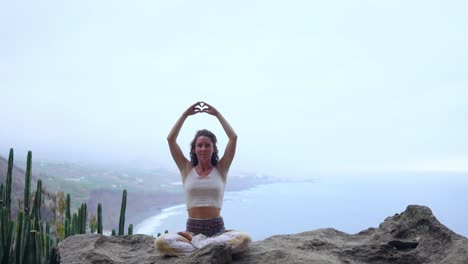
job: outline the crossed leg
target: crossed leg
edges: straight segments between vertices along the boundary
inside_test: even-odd
[[[214,237],[207,237],[201,234],[195,236],[194,235],[190,242],[191,234],[183,231],[176,234],[166,234],[161,236],[156,239],[155,244],[156,249],[162,254],[170,256],[176,256],[185,255],[193,252],[198,249],[211,243],[220,242],[228,243],[231,246],[232,254],[238,254],[247,250],[251,244],[252,240],[249,235],[243,232],[231,230]]]
[[[154,243],[157,251],[164,255],[171,256],[177,256],[186,255],[193,252],[193,251],[197,250],[186,237],[176,233],[168,233],[157,237]]]
[[[196,248],[201,248],[211,243],[221,242],[228,243],[231,247],[232,254],[238,254],[243,252],[247,250],[250,245],[251,245],[252,241],[249,235],[243,232],[231,230],[223,233],[219,235],[211,237],[207,237],[201,234],[194,236],[191,242]]]

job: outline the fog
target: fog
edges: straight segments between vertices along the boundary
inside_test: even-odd
[[[185,109],[196,101],[207,101],[222,113],[238,134],[238,147],[232,171],[272,175],[284,178],[312,177],[322,172],[468,172],[468,32],[467,1],[296,1],[290,2],[254,1],[120,1],[24,2],[2,1],[0,5],[0,94],[1,98],[0,155],[7,156],[9,148],[13,147],[18,158],[25,158],[27,150],[32,150],[34,159],[55,161],[100,163],[126,165],[150,164],[175,170],[166,142],[167,133]],[[216,133],[222,151],[228,139],[214,116],[200,114],[188,118],[177,141],[188,156],[190,142],[196,130],[206,128]]]

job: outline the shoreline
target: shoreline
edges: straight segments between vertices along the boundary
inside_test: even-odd
[[[155,233],[154,230],[161,226],[163,220],[175,215],[180,215],[184,214],[184,219],[187,219],[188,215],[186,214],[186,210],[180,211],[183,209],[185,209],[186,205],[185,203],[180,203],[182,204],[171,205],[167,207],[163,208],[156,213],[151,216],[146,218],[138,223],[139,224],[134,225],[135,229],[135,234],[141,234],[152,235],[158,233],[162,233],[166,230],[161,230]],[[266,186],[273,184],[282,183],[273,181],[272,182],[264,183],[251,186],[247,188],[237,189],[225,192],[225,196],[222,202],[231,201],[230,196],[236,196],[243,192],[249,191]],[[152,227],[143,226],[156,222]]]
[[[245,230],[251,235],[254,240],[264,239],[274,233],[292,234],[305,231],[331,227],[346,233],[353,234],[377,225],[383,221],[385,212],[397,211],[411,204],[423,205],[432,208],[434,215],[445,222],[447,226],[462,236],[466,236],[468,231],[462,220],[468,216],[468,214],[461,215],[457,208],[453,206],[449,206],[454,199],[467,196],[464,191],[465,182],[447,182],[443,198],[434,199],[433,193],[440,190],[439,186],[429,182],[417,186],[407,183],[395,182],[388,186],[375,182],[367,185],[360,182],[352,184],[333,182],[304,183],[296,182],[276,182],[258,185],[241,191],[229,192],[225,193],[223,210],[222,215],[225,219],[225,223],[230,229]],[[169,232],[183,231],[185,227],[186,216],[185,203],[165,208],[165,209],[139,223],[136,229],[138,233],[152,235],[163,233],[167,228]],[[270,210],[273,205],[281,207],[283,214],[277,214],[275,210]],[[255,222],[249,221],[245,218],[246,213],[256,218]],[[351,201],[358,206],[345,206],[345,201]],[[402,192],[396,198],[393,194],[396,188]],[[352,220],[348,221],[339,220],[352,215]],[[311,210],[303,210],[304,206],[312,208]],[[294,221],[295,225],[283,225]],[[267,226],[258,223],[269,223]]]
[[[166,202],[162,198],[156,207],[156,205],[151,206],[152,208],[148,210],[140,210],[134,213],[130,219],[135,222],[134,229],[137,233],[142,224],[149,219],[154,219],[154,221],[158,221],[159,217],[164,217],[168,209],[171,214],[171,209],[176,207],[185,206],[185,198],[182,188],[180,194],[177,194],[178,199],[167,199],[170,201]],[[228,180],[225,191],[225,196],[223,200],[228,196],[233,193],[237,193],[249,190],[261,186],[281,182],[276,179],[269,177],[264,178],[252,177],[233,177]],[[184,216],[185,219],[188,216]],[[164,214],[161,216],[159,215]]]

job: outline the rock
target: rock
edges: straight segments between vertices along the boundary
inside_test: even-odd
[[[228,264],[232,263],[232,259],[231,248],[230,246],[224,243],[213,243],[202,248],[196,252],[184,258],[177,262],[177,264],[209,264],[207,263],[214,264]]]
[[[146,235],[109,236],[93,234],[84,234],[80,235],[71,236],[67,238],[59,244],[59,250],[61,263],[79,264],[88,263],[102,263],[106,264],[117,263],[153,263],[157,256],[157,252],[153,246],[154,238]]]
[[[169,257],[159,256],[153,247],[154,237],[143,235],[112,237],[97,235],[79,235],[70,237],[61,242],[59,247],[62,263],[172,263],[177,264],[200,263],[274,263],[281,263],[360,264],[366,263],[381,264],[468,264],[468,239],[453,232],[438,221],[429,208],[424,206],[410,205],[405,211],[388,218],[376,228],[370,228],[353,235],[329,228],[289,235],[277,235],[254,243],[250,250],[241,255],[231,257],[230,247],[225,244],[215,244],[209,245],[186,257]]]

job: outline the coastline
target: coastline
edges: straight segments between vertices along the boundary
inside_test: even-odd
[[[387,212],[397,212],[412,204],[423,205],[432,208],[434,214],[446,223],[451,229],[464,236],[468,235],[468,230],[465,225],[468,214],[460,212],[458,207],[451,202],[466,196],[466,182],[453,181],[447,182],[442,186],[429,182],[417,185],[399,182],[384,185],[379,181],[370,183],[362,182],[355,183],[328,181],[318,182],[276,182],[260,185],[240,191],[226,192],[222,214],[227,228],[244,231],[250,234],[254,241],[264,239],[274,234],[290,234],[323,228],[333,228],[349,234],[359,233],[369,227],[376,226],[384,220]],[[170,232],[184,231],[186,216],[185,204],[175,206],[169,207],[139,223],[136,229],[139,233],[151,235],[163,233],[166,229]],[[150,225],[151,229],[141,229],[144,224]],[[434,193],[444,191],[440,196],[435,197]],[[399,194],[395,197],[395,190],[399,190]],[[280,207],[281,213],[274,209]],[[248,220],[252,216],[256,221]]]
[[[165,232],[167,230],[159,230],[158,228],[162,225],[164,220],[172,216],[176,216],[180,215],[185,222],[187,218],[186,207],[186,203],[180,203],[175,205],[173,204],[167,206],[167,207],[160,209],[157,213],[153,213],[152,216],[147,217],[135,225],[135,234],[141,234],[152,235]],[[235,197],[242,195],[243,192],[253,191],[258,188],[265,188],[263,187],[280,182],[272,181],[270,182],[261,183],[242,188],[235,187],[230,190],[226,190],[224,198],[223,203],[232,201],[231,200]],[[173,232],[184,231],[182,230],[168,230]]]
[[[181,206],[185,207],[185,199],[181,183],[180,193],[172,193],[170,199],[164,199],[164,194],[159,193],[157,204],[154,203],[143,210],[138,210],[132,213],[132,216],[128,219],[133,221],[134,225],[134,229],[137,233],[140,229],[142,224],[152,219],[155,221],[159,221],[168,217],[167,214],[174,214],[174,208],[180,209]],[[279,180],[269,177],[245,177],[233,176],[228,178],[228,180],[225,191],[225,201],[233,193],[237,193],[268,184],[280,182]],[[149,202],[140,199],[142,204],[143,203],[147,204]],[[184,215],[184,219],[186,219],[187,215]],[[185,209],[184,207],[184,213],[186,214]]]

